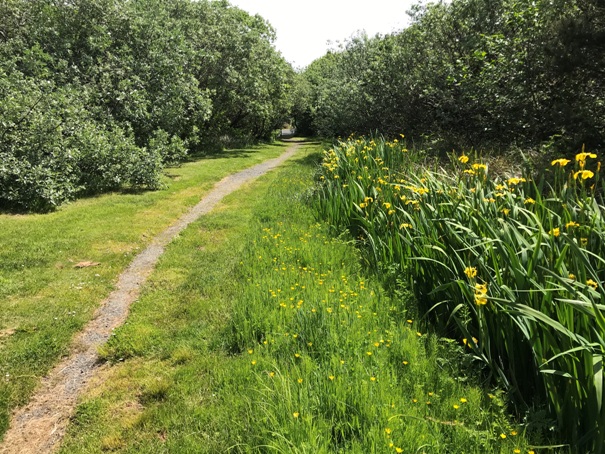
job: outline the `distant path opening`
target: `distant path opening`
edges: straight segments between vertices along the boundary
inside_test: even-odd
[[[108,340],[114,329],[123,324],[128,315],[130,305],[138,298],[142,286],[150,275],[167,245],[192,222],[210,211],[227,195],[240,188],[243,184],[260,176],[281,164],[295,153],[301,143],[292,143],[282,155],[224,178],[195,206],[170,227],[155,237],[147,248],[135,257],[131,264],[119,277],[115,290],[101,304],[94,317],[74,339],[71,354],[60,362],[42,381],[40,386],[26,406],[15,411],[11,419],[11,424],[0,447],[0,453],[31,454],[50,453],[57,449],[76,406],[78,397],[95,372],[98,361],[97,349]]]

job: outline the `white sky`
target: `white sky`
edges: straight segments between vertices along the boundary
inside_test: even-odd
[[[295,1],[271,0],[229,0],[230,3],[252,14],[258,14],[271,23],[277,34],[276,47],[293,66],[302,68],[326,53],[328,49],[337,47],[337,41],[342,42],[358,31],[363,30],[371,37],[377,33],[384,34],[403,29],[408,23],[407,10],[418,0],[316,0]]]

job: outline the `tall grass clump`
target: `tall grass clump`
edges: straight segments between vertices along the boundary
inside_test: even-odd
[[[419,302],[419,309],[444,332],[457,339],[479,360],[485,363],[495,378],[515,395],[517,402],[528,405],[544,400],[556,418],[561,439],[577,452],[600,452],[604,449],[605,417],[602,392],[605,315],[604,281],[605,276],[604,209],[601,198],[600,174],[601,166],[596,154],[583,151],[572,160],[563,158],[552,161],[550,168],[538,173],[492,177],[486,164],[465,154],[453,158],[450,169],[427,170],[418,165],[403,144],[376,139],[348,139],[326,151],[321,173],[320,210],[330,222],[359,234],[369,246],[374,262],[382,267],[395,265],[405,270]]]

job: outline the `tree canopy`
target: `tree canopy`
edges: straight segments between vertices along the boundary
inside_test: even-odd
[[[412,25],[398,33],[370,38],[361,35],[351,38],[340,51],[329,53],[309,66],[303,74],[310,87],[307,92],[305,115],[298,115],[300,125],[323,135],[347,135],[352,132],[367,133],[376,130],[393,135],[402,132],[415,138],[430,134],[450,145],[479,147],[490,146],[535,146],[553,140],[565,145],[598,147],[605,145],[605,6],[601,0],[455,0],[450,3],[437,3],[414,7],[411,13]]]
[[[82,192],[95,192],[127,186],[158,187],[162,165],[181,160],[187,151],[198,151],[212,144],[231,144],[269,138],[288,116],[291,104],[289,90],[295,73],[274,47],[274,29],[259,16],[252,16],[224,1],[97,0],[41,1],[7,0],[0,5],[0,205],[28,209],[50,209]]]

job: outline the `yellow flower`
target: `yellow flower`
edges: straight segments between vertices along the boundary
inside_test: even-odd
[[[395,451],[399,454],[403,453],[403,449],[398,447],[396,447]]]
[[[301,378],[300,378],[296,381],[300,384],[304,383],[303,382],[303,379]]]
[[[484,170],[488,167],[484,164],[482,164],[476,163],[472,165],[472,167],[474,170],[478,170],[482,169]]]
[[[365,208],[367,207],[367,203],[362,202],[362,203],[359,204],[360,208]]]
[[[595,290],[597,290],[598,286],[597,282],[591,279],[588,279],[585,284],[591,287]]]
[[[475,287],[475,292],[478,293],[486,294],[487,292],[487,284],[476,284]]]
[[[299,412],[294,412],[293,415],[294,418],[298,418],[299,416]]]
[[[503,214],[507,216],[510,212],[510,209],[506,208],[503,208],[501,211]]]
[[[331,375],[327,378],[330,378],[328,379],[332,381],[336,378],[335,377],[334,375]]]
[[[402,223],[399,227],[399,229],[407,228],[406,229],[412,228],[412,225],[408,223]]]
[[[560,228],[556,228],[552,229],[548,232],[550,236],[551,235],[555,237],[558,237],[560,234]]]
[[[372,381],[376,381],[376,377],[371,377],[370,380]]]
[[[487,299],[486,294],[476,293],[475,296],[475,303],[480,306],[488,304],[487,303]]]
[[[465,337],[462,341],[465,346],[471,347],[471,345]],[[478,345],[478,340],[474,337],[472,337],[472,340],[475,345]]]
[[[576,276],[574,274],[570,273],[568,277],[570,278],[568,279],[575,280],[576,278]]]
[[[525,199],[524,203],[527,204],[534,204],[536,203],[534,199],[529,197]]]
[[[566,166],[570,161],[569,159],[560,158],[560,159],[553,160],[551,163],[552,166],[558,165],[562,167]]]
[[[477,276],[477,271],[476,267],[466,267],[464,271],[465,275],[469,278],[473,278]]]
[[[579,162],[585,161],[588,158],[596,158],[597,156],[596,154],[587,152],[584,152],[576,154],[576,161]]]
[[[458,409],[461,407],[459,405],[455,404],[453,406],[454,409]]]
[[[519,449],[515,449],[513,452],[516,454],[520,454],[521,452],[521,450]]]
[[[504,433],[500,434],[500,438],[502,439],[506,439],[507,438],[506,434],[502,434]]]
[[[385,428],[385,432],[388,436],[389,435],[392,433],[392,430],[389,428]]]
[[[407,361],[403,361],[403,363],[402,361],[403,365],[407,365],[410,363]]]
[[[384,201],[383,205],[386,209],[390,209],[391,205],[391,203],[385,202]]]
[[[526,180],[525,178],[521,178],[513,177],[514,178],[509,178],[507,181],[509,185],[517,185],[522,182],[526,182]]]
[[[469,161],[469,157],[463,154],[458,159],[460,162],[464,164],[468,162]]]
[[[475,171],[470,169],[466,169],[468,170],[464,170],[463,173],[471,175],[475,175]]]
[[[573,221],[570,221],[564,226],[569,229],[569,228],[578,227],[580,226],[580,224]]]
[[[577,179],[579,175],[583,181],[584,180],[594,177],[594,173],[592,171],[588,170],[581,170],[574,173],[574,179]]]
[[[467,399],[465,398],[460,398],[460,402],[463,403],[467,403]]]

